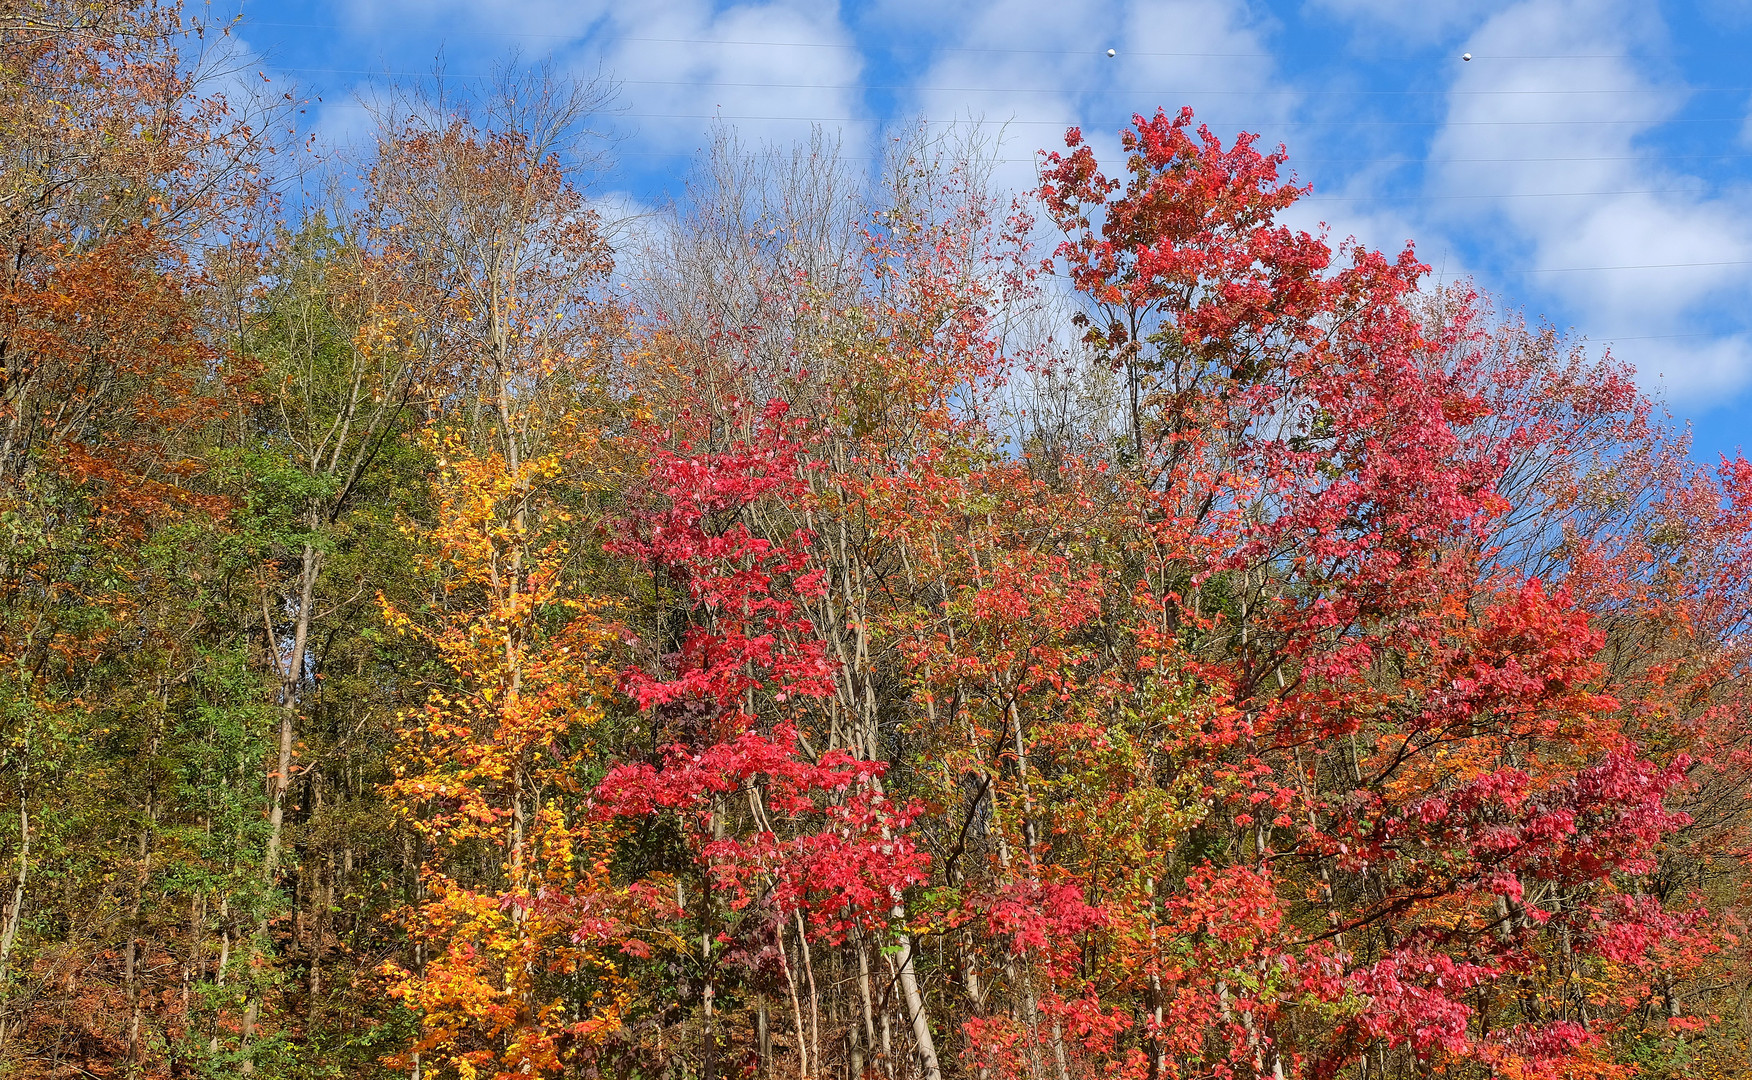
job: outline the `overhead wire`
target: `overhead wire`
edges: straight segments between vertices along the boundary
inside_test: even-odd
[[[1598,94],[1673,95],[1677,93],[1749,93],[1752,86],[1686,87],[1683,91],[1669,87],[1618,87],[1496,90],[1430,89],[1163,89],[1144,87],[1061,87],[945,86],[905,83],[862,83],[779,82],[700,79],[644,79],[619,77],[608,80],[617,85],[829,90],[842,91],[908,91],[920,93],[1005,93],[1071,95],[1262,96],[1337,97],[1563,96]],[[423,78],[434,74],[430,71],[418,71],[274,65],[275,70],[298,73],[367,75],[372,77]],[[479,73],[445,73],[448,77],[475,79],[490,77]]]
[[[639,35],[613,35],[614,40],[666,44],[693,44],[788,48],[831,49],[863,51],[867,46],[854,42],[790,41]],[[959,46],[932,44],[932,53],[944,52],[1011,55],[1103,56],[1108,44],[1104,42],[1085,49],[1054,49]],[[1148,50],[1127,48],[1123,56],[1232,59],[1243,58],[1276,58],[1270,53],[1257,51],[1237,52]],[[1557,60],[1632,59],[1633,53],[1498,54],[1472,54],[1473,60]],[[523,30],[497,30],[469,27],[468,35],[509,38],[532,38],[578,42],[592,37],[589,32],[557,33]],[[288,28],[338,30],[359,29],[357,25],[303,22],[251,20],[244,25]],[[1376,56],[1371,59],[1426,63],[1430,54],[1406,54],[1399,56]]]
[[[1274,121],[1271,126],[1275,129],[1350,127],[1527,127],[1578,125],[1596,126],[1623,125],[1745,123],[1747,117],[1732,117],[1458,121],[1452,120],[1296,120]],[[649,119],[685,119],[796,123],[871,124],[920,122],[935,125],[965,123],[978,118],[966,117],[932,118],[911,115],[853,116],[831,116],[780,114],[757,114],[658,112],[617,109],[612,115]],[[1087,127],[1087,122],[1080,119],[1026,119],[1013,118],[993,122],[1008,126]],[[1255,127],[1264,125],[1238,124],[1222,120],[1203,119],[1202,123],[1224,127]],[[360,104],[323,102],[325,108],[365,108]]]

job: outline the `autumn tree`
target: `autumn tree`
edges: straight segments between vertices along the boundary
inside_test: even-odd
[[[140,1060],[165,1033],[159,960],[167,937],[180,937],[180,909],[190,893],[163,883],[161,847],[193,810],[178,765],[193,763],[184,720],[197,702],[238,706],[237,687],[204,665],[198,604],[187,603],[194,532],[223,512],[221,503],[199,490],[202,450],[220,417],[238,408],[238,372],[208,331],[200,254],[264,198],[259,170],[269,145],[256,104],[213,92],[209,60],[225,54],[223,33],[186,22],[176,5],[121,3],[17,3],[0,10],[0,109],[9,135],[0,156],[1,226],[9,256],[0,283],[0,494],[8,529],[0,632],[9,714],[6,761],[18,832],[8,841],[9,886],[0,936],[5,1052],[28,1073],[44,1058]],[[107,880],[128,883],[99,903],[89,884]],[[56,880],[87,883],[52,898],[40,890]]]
[[[604,696],[612,690],[609,617],[582,585],[579,560],[605,458],[599,426],[613,421],[606,364],[618,339],[617,320],[598,295],[611,255],[578,189],[574,140],[605,94],[598,85],[508,73],[476,117],[420,112],[385,134],[377,147],[369,202],[378,244],[401,260],[402,272],[430,298],[417,336],[438,360],[425,377],[423,445],[436,463],[432,518],[407,525],[422,550],[429,593],[419,607],[383,600],[390,624],[428,644],[439,664],[425,708],[405,714],[391,795],[425,850],[418,892],[406,911],[415,954],[388,967],[392,992],[421,1018],[410,1062],[497,1074],[547,1074],[570,1065],[620,1027],[626,992],[602,951],[621,937],[616,895],[605,860],[613,834],[592,820],[585,804],[586,777],[600,770]]]
[[[1042,198],[1068,236],[1058,253],[1095,304],[1086,337],[1099,356],[1129,367],[1136,394],[1130,468],[1149,492],[1157,547],[1177,555],[1157,586],[1176,638],[1239,715],[1227,766],[1240,785],[1201,826],[1204,848],[1231,830],[1217,865],[1248,866],[1275,894],[1278,965],[1318,999],[1362,1001],[1353,1019],[1311,1027],[1302,1049],[1290,995],[1260,990],[1248,1030],[1260,1068],[1360,1069],[1387,1068],[1387,1052],[1478,1061],[1498,1070],[1612,1069],[1607,1034],[1636,1015],[1600,996],[1493,991],[1492,986],[1528,987],[1527,971],[1599,972],[1644,963],[1688,936],[1695,916],[1681,896],[1651,907],[1642,887],[1660,843],[1688,821],[1665,802],[1681,783],[1685,757],[1649,760],[1599,656],[1606,639],[1566,585],[1525,577],[1492,560],[1495,523],[1512,510],[1511,465],[1571,454],[1555,399],[1504,392],[1504,381],[1539,377],[1489,362],[1464,311],[1428,327],[1416,317],[1413,291],[1422,269],[1408,250],[1395,261],[1355,249],[1336,268],[1325,243],[1272,221],[1299,193],[1276,178],[1284,156],[1260,156],[1244,138],[1228,149],[1184,114],[1140,119],[1127,140],[1129,180],[1108,181],[1073,131],[1069,156],[1049,155]]]

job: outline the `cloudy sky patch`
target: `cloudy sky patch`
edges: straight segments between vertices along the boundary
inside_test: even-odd
[[[979,120],[1003,132],[999,180],[1021,190],[1033,181],[1033,150],[1060,145],[1064,127],[1075,122],[1109,155],[1129,114],[1190,105],[1227,141],[1240,129],[1288,146],[1294,173],[1316,190],[1292,215],[1296,224],[1395,251],[1407,241],[1446,277],[1470,273],[1508,309],[1579,332],[1632,362],[1679,417],[1695,421],[1700,452],[1732,451],[1752,407],[1752,80],[1743,63],[1752,41],[1752,4],[1739,0],[1660,4],[1641,0],[1281,0],[870,0],[866,3],[546,0],[264,0],[247,4],[243,30],[274,76],[324,98],[311,123],[337,139],[363,130],[358,100],[404,72],[428,72],[439,54],[452,78],[484,74],[512,49],[619,80],[619,163],[607,186],[628,204],[659,204],[674,192],[720,118],[748,144],[794,142],[818,123],[839,135],[851,156],[875,159],[898,124]]]

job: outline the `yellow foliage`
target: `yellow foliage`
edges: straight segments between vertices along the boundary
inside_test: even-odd
[[[428,528],[409,526],[424,553],[419,568],[442,586],[429,611],[405,612],[381,601],[387,624],[430,645],[450,675],[422,706],[403,715],[392,802],[428,843],[421,898],[404,916],[428,958],[420,971],[387,964],[388,992],[419,1015],[423,1031],[415,1047],[428,1068],[464,1077],[550,1075],[618,1029],[629,996],[609,955],[625,904],[607,878],[607,838],[588,821],[574,799],[612,679],[608,604],[576,592],[566,581],[564,527],[572,522],[560,499],[584,489],[555,450],[529,455],[514,467],[498,451],[477,452],[461,431],[432,428],[426,442],[438,464],[435,519]],[[560,431],[574,435],[585,426],[562,421]]]

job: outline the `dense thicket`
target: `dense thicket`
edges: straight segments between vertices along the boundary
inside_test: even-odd
[[[482,93],[388,111],[334,204],[278,213],[270,116],[210,90],[179,11],[142,0],[0,1],[0,736],[0,1071],[9,1076],[809,1078],[1678,1077],[1752,1073],[1745,911],[1752,737],[1746,707],[1752,464],[1697,467],[1620,367],[1495,312],[1471,290],[1431,287],[1411,250],[1390,256],[1289,229],[1279,218],[1302,194],[1246,136],[1226,145],[1183,115],[1138,116],[1116,173],[1072,133],[1024,199],[994,192],[974,143],[902,137],[875,177],[852,170],[830,143],[752,155],[721,139],[681,203],[613,244],[578,184],[597,88],[515,71]]]

